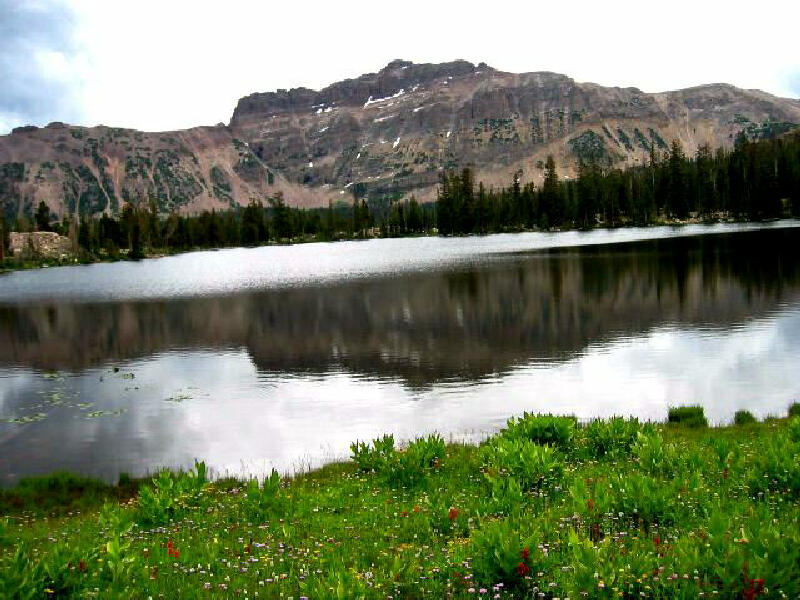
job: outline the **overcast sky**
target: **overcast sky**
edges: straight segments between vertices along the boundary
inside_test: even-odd
[[[319,88],[338,80],[378,70],[392,59],[401,58],[418,62],[440,62],[460,58],[515,72],[547,70],[564,73],[580,81],[638,87],[650,93],[716,81],[797,98],[800,94],[800,51],[797,44],[800,0],[762,0],[755,2],[676,0],[668,2],[482,1],[406,0],[397,4],[372,1],[268,2],[181,0],[0,0],[0,134],[18,125],[60,121],[88,125],[103,124],[151,130],[167,130],[228,121],[238,98],[252,92],[300,86]]]

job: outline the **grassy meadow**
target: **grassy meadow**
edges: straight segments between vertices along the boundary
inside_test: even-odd
[[[800,405],[792,405],[789,418],[760,422],[742,413],[731,426],[709,428],[700,408],[672,410],[667,424],[652,424],[618,418],[581,424],[568,417],[522,415],[479,446],[448,444],[435,435],[399,447],[391,436],[352,445],[352,460],[282,480],[277,473],[261,481],[208,480],[203,462],[187,473],[160,472],[151,480],[133,481],[123,476],[117,487],[66,474],[24,481],[0,494],[0,598],[113,597],[136,598],[561,598],[798,598],[800,587]]]

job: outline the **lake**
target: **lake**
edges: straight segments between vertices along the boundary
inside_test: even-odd
[[[800,222],[786,221],[764,225],[721,225],[517,234],[456,238],[412,238],[195,252],[161,259],[16,272],[0,277],[0,485],[10,485],[23,476],[66,469],[114,481],[121,471],[140,476],[160,466],[187,467],[198,457],[219,474],[241,475],[305,469],[349,455],[349,442],[389,432],[402,439],[437,430],[449,439],[476,440],[502,426],[509,416],[526,411],[573,414],[584,420],[618,414],[663,421],[669,406],[702,403],[711,422],[728,423],[737,409],[748,409],[758,417],[782,413],[800,394]]]

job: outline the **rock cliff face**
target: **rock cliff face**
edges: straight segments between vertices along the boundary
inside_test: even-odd
[[[574,176],[577,161],[591,155],[610,166],[623,166],[645,161],[652,147],[663,152],[672,139],[679,139],[689,154],[707,142],[712,148],[731,145],[740,132],[753,139],[775,136],[800,124],[800,101],[718,83],[671,92],[648,94],[634,88],[608,88],[548,72],[513,74],[462,61],[439,64],[415,64],[398,59],[378,72],[335,83],[319,92],[305,88],[253,94],[239,100],[229,126],[204,127],[178,132],[149,133],[104,127],[83,128],[54,123],[44,128],[22,128],[0,139],[0,199],[6,212],[30,211],[44,199],[56,213],[117,211],[126,202],[155,201],[160,209],[187,212],[240,205],[282,192],[290,205],[325,206],[329,201],[352,200],[352,194],[374,198],[414,194],[423,201],[433,199],[440,171],[472,165],[479,179],[490,185],[507,185],[515,171],[526,181],[541,181],[545,156],[554,154],[561,175]]]
[[[23,256],[27,253],[47,258],[59,258],[69,256],[73,250],[71,241],[68,237],[62,236],[54,232],[32,232],[28,233],[10,232],[10,250],[15,257]]]
[[[102,126],[86,128],[53,123],[43,128],[21,128],[0,139],[0,205],[6,212],[31,213],[42,199],[58,214],[117,213],[125,203],[149,203],[152,199],[161,211],[195,212],[204,209],[221,209],[246,204],[252,199],[263,199],[281,192],[299,203],[313,202],[313,191],[292,184],[257,158],[245,142],[239,139],[224,125],[172,132],[150,133]]]

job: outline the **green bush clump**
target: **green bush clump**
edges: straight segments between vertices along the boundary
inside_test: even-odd
[[[141,522],[153,525],[160,525],[182,518],[186,511],[195,506],[207,483],[206,463],[195,461],[195,468],[187,472],[174,473],[167,470],[160,471],[152,480],[152,486],[145,486],[139,491],[138,518]]]
[[[794,417],[789,421],[788,426],[788,433],[789,437],[792,441],[796,443],[800,443],[800,417]]]
[[[243,504],[244,511],[250,520],[259,521],[266,519],[270,516],[283,513],[284,504],[280,488],[280,475],[273,469],[270,476],[263,479],[263,484],[259,484],[258,479],[250,479],[247,486]]]
[[[495,476],[487,474],[485,475],[491,489],[492,508],[496,513],[509,515],[517,513],[522,507],[524,500],[524,491],[517,479],[513,477],[497,475]]]
[[[735,413],[734,418],[734,424],[739,426],[752,424],[757,422],[757,419],[749,411],[745,410],[740,410]]]
[[[769,439],[762,447],[749,471],[748,485],[751,493],[760,497],[764,497],[769,493],[785,493],[791,498],[800,498],[800,453],[788,436],[778,435]]]
[[[800,402],[793,402],[788,409],[788,418],[796,417],[800,417]]]
[[[679,462],[674,448],[664,444],[662,436],[658,432],[654,431],[647,434],[640,432],[637,435],[637,439],[632,450],[634,455],[638,460],[640,465],[644,471],[652,475],[668,476],[674,473]]]
[[[563,447],[568,446],[572,440],[574,435],[577,421],[575,417],[559,417],[551,415],[541,415],[525,412],[522,417],[509,419],[506,427],[502,432],[503,437],[528,440],[535,443]]]
[[[446,449],[443,439],[437,434],[433,434],[425,438],[418,438],[409,444],[405,451],[393,453],[386,464],[383,474],[387,482],[394,487],[411,487],[423,481],[426,475],[438,469],[445,456]]]
[[[393,435],[384,435],[383,437],[374,439],[371,445],[365,442],[358,440],[350,445],[351,453],[351,457],[358,466],[360,470],[366,472],[379,471],[383,469],[389,459],[394,455],[395,449],[395,443]]]
[[[529,533],[523,534],[518,525],[506,520],[491,522],[475,532],[471,538],[471,547],[474,558],[472,565],[474,574],[478,581],[487,585],[502,584],[505,588],[513,590],[521,585],[530,573],[538,571],[533,559],[533,555],[537,548],[536,538]]]
[[[683,407],[675,407],[669,408],[668,415],[668,423],[673,424],[677,424],[688,427],[707,427],[708,423],[704,414],[704,410],[702,406],[685,406]]]
[[[351,445],[352,457],[361,471],[380,473],[392,486],[411,486],[422,480],[425,474],[439,467],[445,456],[446,449],[444,441],[438,434],[432,434],[424,438],[418,438],[411,442],[405,450],[399,451],[395,448],[393,435],[386,435],[373,441],[371,445],[363,442],[356,442]]]
[[[514,439],[509,439],[503,436],[499,436],[483,446],[482,451],[483,462],[487,470],[486,475],[490,478],[500,475],[512,477],[518,481],[522,489],[528,491],[535,490],[540,491],[545,490],[561,480],[564,469],[563,460],[552,447],[538,444],[526,440]]]
[[[628,420],[619,417],[614,417],[607,420],[594,420],[585,428],[584,432],[588,448],[593,459],[606,457],[614,459],[627,455],[636,442],[639,433],[648,433],[653,431],[653,426],[646,424],[641,424],[635,417]]]

